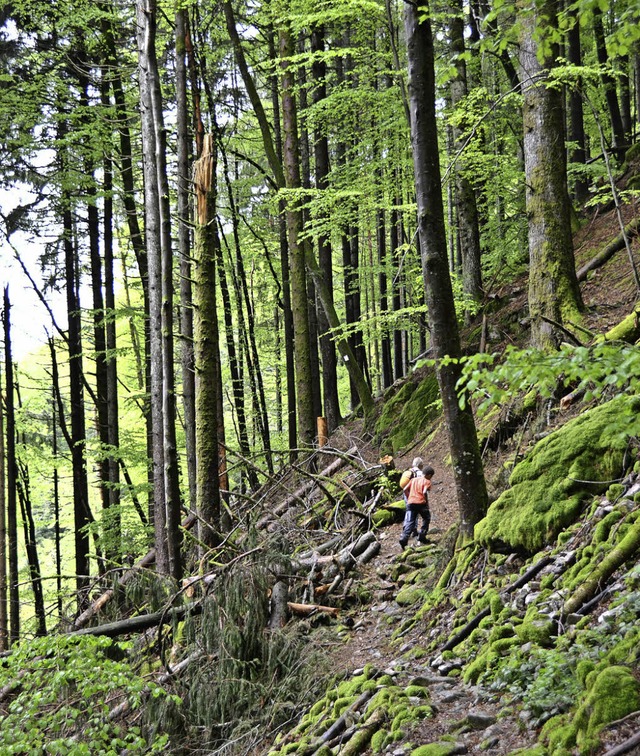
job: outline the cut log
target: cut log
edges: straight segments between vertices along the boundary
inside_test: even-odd
[[[286,624],[289,615],[288,602],[288,583],[284,580],[278,580],[274,585],[271,592],[270,605],[270,615],[268,623],[269,629],[274,630],[283,628]]]
[[[287,602],[287,606],[290,611],[298,615],[308,616],[317,612],[325,613],[335,618],[339,615],[339,610],[335,607],[331,607],[315,604],[304,604],[292,602]]]

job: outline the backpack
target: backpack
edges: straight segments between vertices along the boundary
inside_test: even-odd
[[[399,483],[401,490],[405,490],[409,483],[416,475],[416,471],[413,467],[409,469],[404,471],[401,476]]]

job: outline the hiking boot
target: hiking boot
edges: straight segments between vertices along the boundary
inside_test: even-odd
[[[408,542],[409,541],[402,538],[399,541],[399,543],[401,547],[403,550],[406,548]]]
[[[425,544],[428,543],[427,537],[426,534],[420,534],[417,539],[421,544]]]

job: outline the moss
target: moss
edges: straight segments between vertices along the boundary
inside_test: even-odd
[[[541,740],[548,745],[548,749],[555,756],[564,753],[566,748],[572,748],[576,743],[577,729],[572,723],[568,723],[564,715],[558,715],[548,720],[543,726],[541,730]]]
[[[388,504],[376,510],[372,516],[372,523],[377,528],[383,528],[396,522],[400,522],[404,518],[405,506],[404,501],[399,501]]]
[[[553,642],[552,637],[555,631],[554,623],[550,619],[544,615],[539,614],[535,606],[532,606],[527,612],[523,622],[515,627],[515,633],[522,643],[531,642],[544,647],[552,645]]]
[[[389,733],[386,729],[380,729],[371,738],[370,746],[372,753],[376,754],[382,752],[393,740]]]
[[[624,492],[624,488],[620,483],[615,483],[610,485],[605,494],[607,499],[611,502],[615,502],[621,497]]]
[[[410,756],[449,756],[452,754],[459,752],[459,746],[454,743],[443,743],[433,743],[420,746],[410,752]]]
[[[511,637],[513,638],[502,638],[493,642],[490,647],[492,651],[498,654],[502,655],[506,652],[513,647],[521,644],[521,640],[518,638]]]
[[[405,585],[398,593],[395,600],[399,606],[409,606],[424,600],[425,596],[425,590],[423,587],[419,587],[412,585]]]
[[[424,686],[418,685],[413,684],[406,687],[404,692],[407,697],[412,696],[426,698],[430,697],[429,696],[428,688]]]
[[[485,518],[476,525],[475,536],[479,544],[492,546],[504,542],[514,549],[534,553],[555,539],[558,534],[576,519],[583,501],[598,491],[604,491],[607,485],[590,482],[611,480],[618,474],[626,448],[626,439],[620,431],[626,417],[640,412],[640,397],[620,396],[605,404],[585,412],[539,442],[525,459],[516,466],[510,478],[511,487],[491,505]]]
[[[592,737],[605,725],[624,717],[640,708],[640,684],[633,675],[629,668],[621,666],[607,666],[599,672],[590,674],[586,680],[591,683],[585,699],[576,712],[574,719],[574,724],[578,730],[577,745]]]
[[[377,434],[385,434],[389,432],[389,440],[394,453],[410,442],[433,422],[440,413],[439,390],[436,377],[433,372],[429,372],[419,384],[408,382],[397,392],[393,398],[386,402],[382,413],[375,428]]]

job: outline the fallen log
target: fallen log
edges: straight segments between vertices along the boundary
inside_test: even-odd
[[[314,476],[313,476],[278,505],[261,517],[258,521],[256,527],[259,529],[263,529],[277,517],[281,515],[298,502],[303,501],[303,497],[316,487],[317,484]],[[350,455],[354,455],[357,451],[357,447],[351,447],[347,452],[334,461],[317,475],[321,478],[330,476],[342,468],[349,460]]]
[[[71,636],[98,636],[115,637],[127,633],[136,633],[175,619],[180,619],[188,614],[196,615],[201,613],[203,607],[198,602],[186,605],[172,608],[168,610],[132,617],[127,619],[88,628],[84,628],[67,633]]]
[[[637,236],[640,230],[640,217],[637,217],[631,221],[619,235],[589,261],[577,271],[577,278],[579,282],[585,280],[589,272],[602,266],[617,252],[626,247],[625,234],[627,240]]]
[[[334,618],[338,616],[339,611],[336,607],[332,607],[315,604],[305,604],[293,602],[287,602],[287,607],[292,612],[304,616],[308,616],[318,612],[327,614]]]
[[[591,574],[565,603],[562,612],[563,617],[579,612],[581,607],[591,600],[599,590],[603,589],[604,585],[614,572],[626,562],[640,547],[640,523],[636,522],[629,530],[616,547],[609,552]]]
[[[113,597],[115,590],[112,588],[106,590],[85,610],[74,620],[71,632],[77,631],[84,627],[92,617],[96,615]],[[124,572],[117,585],[119,587],[124,586],[139,573],[140,570],[146,568],[155,563],[155,548],[152,549],[132,567]],[[188,530],[194,525],[197,519],[195,515],[190,515],[180,524],[183,529]]]

